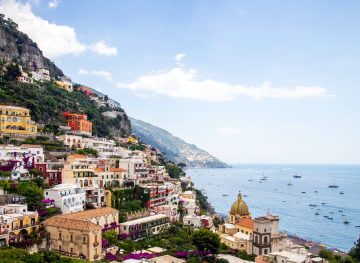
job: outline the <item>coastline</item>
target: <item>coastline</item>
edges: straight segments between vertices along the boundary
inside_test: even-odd
[[[324,244],[319,241],[315,241],[315,240],[303,237],[296,234],[290,233],[285,230],[282,231],[287,234],[287,236],[293,243],[304,246],[309,248],[309,253],[316,254],[317,254],[322,250],[328,250],[340,255],[343,256],[347,255],[347,252],[341,249]],[[206,199],[206,209],[205,209],[207,213],[214,218],[215,217],[219,217],[225,220],[227,216],[216,212],[216,210],[214,206],[208,201],[208,197],[203,191],[199,189],[194,185],[193,184],[193,189],[195,190],[197,194],[201,192],[201,196]],[[193,178],[190,175],[191,179]],[[200,168],[195,168],[198,169]]]

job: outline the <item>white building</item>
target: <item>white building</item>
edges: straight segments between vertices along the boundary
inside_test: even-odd
[[[169,222],[169,218],[165,215],[161,214],[155,214],[157,215],[152,215],[145,217],[129,221],[120,223],[120,234],[127,235],[125,236],[130,237],[133,239],[139,239],[150,236],[159,234],[162,231],[170,226]]]
[[[45,198],[53,199],[56,207],[60,208],[62,213],[65,214],[81,211],[83,210],[85,204],[86,194],[84,190],[78,186],[74,184],[59,184],[53,188],[45,190]]]
[[[210,230],[215,230],[212,219],[210,216],[202,215],[201,216],[195,215],[185,215],[183,219],[183,224],[188,226],[192,226],[195,229],[206,228]]]
[[[263,256],[263,260],[266,262],[273,263],[304,263],[311,262],[310,256],[308,255],[299,254],[291,252],[285,251],[280,251],[282,252],[277,251],[275,252],[271,252],[269,255]]]
[[[11,176],[14,181],[20,178],[21,174],[27,174],[29,170],[34,169],[36,163],[44,162],[44,152],[42,146],[38,145],[30,145],[24,144],[20,146],[8,145],[0,145],[0,164],[4,166],[9,166],[10,171],[13,172]]]

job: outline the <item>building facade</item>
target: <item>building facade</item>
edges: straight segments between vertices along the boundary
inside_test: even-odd
[[[83,211],[85,204],[86,194],[84,190],[78,186],[73,184],[59,184],[50,189],[46,189],[44,194],[46,198],[54,200],[55,206],[61,209],[62,214],[75,213],[73,212]]]
[[[272,215],[269,213],[265,216],[259,217],[254,219],[254,226],[252,244],[252,254],[259,255],[266,255],[272,252],[278,251],[279,235],[279,217]]]
[[[21,107],[3,105],[0,105],[0,118],[1,120],[0,133],[11,134],[18,134],[33,135],[37,133],[37,126],[35,122],[31,120],[30,111],[31,110]]]
[[[67,120],[67,124],[69,128],[70,127],[72,131],[78,132],[83,134],[90,135],[92,134],[92,122],[88,121],[87,116],[86,114],[80,114],[76,113],[64,112],[63,115]]]
[[[150,236],[159,234],[162,230],[167,228],[170,226],[169,219],[166,215],[160,214],[155,214],[157,215],[152,215],[145,217],[129,221],[120,224],[120,234],[126,237],[133,239],[139,239]]]

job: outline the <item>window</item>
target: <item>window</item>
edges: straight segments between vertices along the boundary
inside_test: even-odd
[[[59,249],[59,251],[62,251],[62,248],[60,244]]]
[[[73,242],[73,235],[71,233],[70,237],[70,241]]]
[[[86,238],[87,237],[83,236],[83,243],[86,243]]]
[[[62,238],[62,233],[59,233],[59,240],[63,239]],[[61,250],[61,249],[60,248],[60,250]]]

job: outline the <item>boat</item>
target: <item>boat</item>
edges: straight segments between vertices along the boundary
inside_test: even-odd
[[[243,197],[248,197],[248,195],[243,195]]]
[[[226,194],[221,195],[224,197],[229,196]]]
[[[317,207],[317,205],[315,204],[309,204],[310,207]]]
[[[307,192],[304,191],[300,193],[304,194]]]
[[[318,191],[313,191],[316,193],[318,193]]]
[[[247,181],[251,182],[254,180],[250,179]]]
[[[330,188],[339,188],[339,187],[336,183],[336,178],[334,178],[334,184],[327,186]]]
[[[341,213],[344,211],[342,210],[337,211],[340,213]]]
[[[293,178],[299,179],[303,177],[299,175],[293,175]]]
[[[333,220],[333,218],[332,217],[328,217],[329,220]]]
[[[350,222],[346,220],[342,223],[345,224],[349,224]]]
[[[326,215],[322,216],[325,218],[329,218],[330,217]]]
[[[319,212],[316,212],[315,215],[319,215]]]
[[[342,191],[339,193],[342,195],[345,193]]]
[[[289,179],[289,183],[286,185],[290,186],[293,185],[291,181],[291,179]]]
[[[360,225],[356,225],[355,228],[360,228]]]

